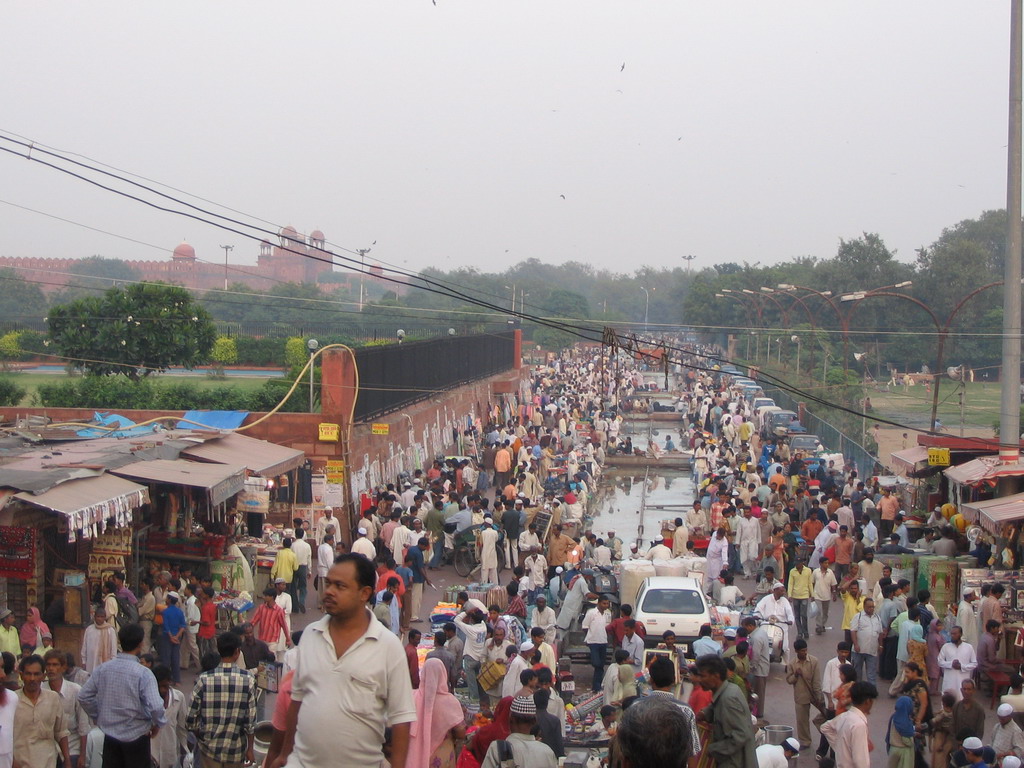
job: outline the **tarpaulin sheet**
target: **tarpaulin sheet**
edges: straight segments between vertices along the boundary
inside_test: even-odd
[[[248,415],[248,411],[193,410],[185,413],[176,427],[180,429],[208,429],[221,430],[234,429],[240,426]]]
[[[83,437],[130,437],[150,434],[156,430],[156,423],[137,427],[135,422],[124,416],[112,413],[106,414],[95,412],[93,419],[99,425],[109,427],[122,427],[115,430],[109,430],[93,428],[86,428],[78,431],[77,435]]]

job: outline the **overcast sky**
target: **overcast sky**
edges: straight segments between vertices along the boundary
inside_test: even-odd
[[[713,2],[534,2],[447,0],[282,3],[234,2],[7,4],[0,39],[0,128],[122,168],[304,233],[320,227],[332,243],[356,249],[377,241],[371,255],[404,268],[474,265],[488,272],[530,256],[549,262],[584,260],[619,271],[679,265],[681,255],[696,254],[695,269],[726,261],[771,263],[798,255],[833,256],[839,240],[874,230],[907,261],[946,226],[1004,204],[1009,4],[1001,1]],[[254,263],[257,244],[201,223],[149,210],[20,158],[0,152],[0,199],[172,250],[183,239],[194,245],[200,258],[221,260],[220,244],[234,244],[233,262]],[[167,253],[0,204],[0,255],[163,259]]]

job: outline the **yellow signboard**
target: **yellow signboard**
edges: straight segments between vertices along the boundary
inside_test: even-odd
[[[390,425],[387,423],[373,423],[371,431],[373,435],[389,435],[390,429]]]
[[[319,423],[319,441],[324,442],[339,442],[340,436],[340,427],[338,424],[328,423]]]
[[[928,448],[928,464],[931,466],[950,466],[950,450],[947,448]]]
[[[326,474],[328,483],[344,483],[345,467],[345,462],[342,460],[327,460],[326,465]]]

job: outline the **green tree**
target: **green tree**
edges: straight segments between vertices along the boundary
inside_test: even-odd
[[[22,332],[18,331],[12,331],[0,337],[0,363],[5,371],[9,367],[9,363],[17,359],[24,353],[20,343]]]
[[[286,340],[285,345],[285,364],[292,368],[304,366],[308,356],[306,344],[305,340],[300,337],[291,337]]]
[[[139,379],[176,365],[193,368],[208,361],[216,335],[209,313],[195,302],[187,289],[164,284],[137,284],[108,290],[102,296],[81,298],[67,304],[52,307],[48,319],[50,338],[57,352],[77,368],[99,375],[121,374],[133,379]]]
[[[98,255],[94,255],[75,262],[71,270],[74,275],[68,279],[68,285],[50,296],[51,305],[65,304],[82,297],[96,295],[101,291],[117,286],[121,282],[133,282],[142,279],[139,272],[123,260],[106,258]]]
[[[0,269],[0,317],[6,321],[21,322],[27,320],[43,318],[46,314],[47,303],[44,295],[38,285],[25,281],[17,271],[12,269]]]
[[[219,376],[223,376],[225,366],[237,362],[238,358],[238,351],[235,339],[228,336],[217,336],[210,355],[211,360],[216,364],[216,372]]]

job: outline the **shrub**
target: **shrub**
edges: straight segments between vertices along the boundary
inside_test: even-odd
[[[18,406],[24,398],[27,392],[25,388],[19,386],[12,377],[8,376],[0,377],[0,406]]]

